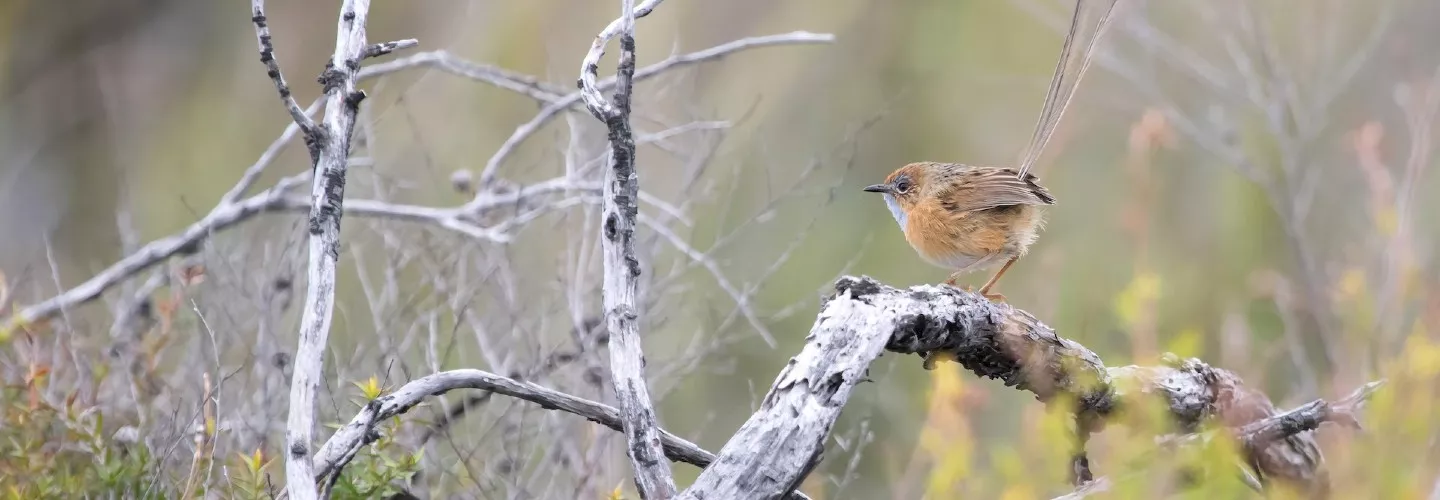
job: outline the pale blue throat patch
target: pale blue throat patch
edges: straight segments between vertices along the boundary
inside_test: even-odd
[[[902,209],[893,195],[889,193],[883,193],[884,200],[893,217],[899,225],[903,233],[905,231],[907,223],[907,216],[904,210]]]

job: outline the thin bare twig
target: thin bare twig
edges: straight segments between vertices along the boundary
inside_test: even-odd
[[[661,222],[643,214],[639,214],[639,221],[657,234],[661,236],[676,249],[706,269],[712,276],[720,288],[734,300],[737,309],[771,348],[776,347],[775,339],[763,322],[758,316],[749,302],[749,295],[742,292],[730,283],[717,263],[711,257],[689,245],[685,240]]]
[[[259,177],[274,161],[284,147],[292,140],[296,133],[300,131],[300,126],[292,122],[286,126],[279,137],[274,140],[254,163],[242,174],[241,178],[219,201],[216,208],[211,210],[217,210],[226,205],[238,203]],[[317,99],[303,111],[307,117],[315,114],[319,109],[323,100]]]
[[[642,81],[671,69],[713,60],[746,49],[780,45],[831,43],[835,40],[833,35],[798,31],[789,33],[744,38],[699,51],[670,57],[663,61],[638,69],[633,76],[633,82]],[[573,92],[548,105],[529,121],[519,126],[496,151],[488,161],[480,176],[480,183],[484,185],[494,180],[500,166],[518,146],[554,118],[583,100],[583,92]],[[612,77],[595,83],[597,91],[607,90],[616,84],[616,79]]]
[[[365,48],[363,52],[363,58],[373,58],[387,55],[397,50],[401,50],[418,46],[418,40],[414,39],[404,39],[395,41],[380,43],[371,45]]]
[[[315,142],[316,124],[305,111],[299,107],[294,98],[275,57],[273,43],[268,24],[268,20],[264,12],[264,0],[252,0],[252,20],[258,41],[261,62],[266,66],[268,75],[275,85],[280,98],[287,111],[302,132],[306,133],[306,142],[314,162],[318,153]]]
[[[377,77],[407,69],[422,66],[432,67],[455,75],[485,83],[525,95],[543,104],[549,104],[561,99],[568,90],[544,82],[534,77],[490,65],[467,60],[443,50],[418,53],[364,68],[361,73],[363,78]]]
[[[1247,449],[1259,449],[1280,438],[1319,428],[1321,424],[1331,422],[1354,428],[1360,428],[1358,413],[1373,395],[1386,381],[1378,380],[1363,385],[1344,398],[1333,402],[1318,399],[1284,413],[1274,415],[1240,428],[1239,437]]]
[[[6,340],[11,329],[24,326],[54,317],[70,307],[93,300],[106,290],[163,260],[178,254],[196,252],[201,241],[210,235],[251,217],[277,203],[289,189],[309,178],[309,172],[279,181],[274,187],[239,202],[218,206],[210,213],[181,232],[152,242],[93,276],[83,283],[43,302],[21,309],[4,325],[0,325],[0,341]]]
[[[272,188],[247,198],[242,197],[300,129],[299,124],[291,123],[225,195],[211,212],[179,234],[151,242],[80,284],[38,304],[25,308],[0,326],[0,341],[4,341],[15,328],[53,317],[62,310],[93,300],[106,290],[185,249],[193,248],[214,232],[229,227],[260,211],[284,208],[293,200],[276,198],[286,193],[291,184],[306,178],[290,178]],[[363,68],[358,76],[361,80],[377,77],[419,65],[438,64],[448,69],[453,63],[456,73],[535,97],[548,88],[534,79],[496,69],[477,66],[469,69],[469,63],[432,52]],[[739,51],[767,46],[834,42],[834,35],[803,32],[788,33],[740,39],[696,52],[675,56],[636,71],[634,80],[639,81],[679,67],[714,60]],[[559,113],[581,102],[581,92],[574,92],[557,99],[514,133],[497,151],[485,168],[492,173],[513,149]],[[480,190],[476,197],[457,212],[475,214],[506,200],[513,201],[514,195],[491,190]],[[447,228],[487,239],[504,238],[499,234],[451,223]],[[318,111],[321,100],[317,100],[303,111],[307,117]],[[597,83],[602,90],[614,86],[614,77]],[[655,204],[649,195],[642,191],[641,200]],[[526,90],[533,82],[536,90]]]

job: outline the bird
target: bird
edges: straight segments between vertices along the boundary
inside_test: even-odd
[[[981,166],[936,162],[918,162],[908,164],[892,172],[883,183],[866,186],[864,191],[880,193],[910,246],[925,260],[932,264],[953,270],[946,283],[953,286],[958,277],[966,273],[1001,265],[1000,269],[977,292],[988,300],[1005,302],[1003,294],[991,293],[991,289],[1014,262],[1027,253],[1043,225],[1043,206],[1054,204],[1055,198],[1038,182],[1036,176],[1003,167]],[[923,368],[930,371],[934,368],[938,355],[936,351],[923,352]]]
[[[928,161],[905,164],[888,175],[883,183],[866,186],[864,191],[880,193],[911,247],[927,262],[953,270],[945,283],[953,286],[960,275],[1000,265],[999,269],[977,292],[988,300],[1005,302],[1005,295],[991,292],[997,282],[1015,262],[1026,254],[1044,225],[1044,207],[1055,204],[1055,199],[1031,172],[1051,138],[1093,56],[1095,44],[1108,25],[1117,0],[1076,0],[1076,5],[1031,140],[1017,168]],[[923,352],[926,370],[933,369],[936,352]],[[1078,42],[1083,49],[1074,50]]]
[[[927,262],[953,271],[945,283],[952,285],[965,273],[1002,266],[978,291],[986,299],[1005,302],[1004,294],[990,293],[997,281],[1035,242],[1044,223],[1044,206],[1055,204],[1055,199],[1033,174],[1021,174],[1012,168],[926,161],[907,164],[891,173],[883,183],[865,187],[864,191],[880,193],[909,245]]]

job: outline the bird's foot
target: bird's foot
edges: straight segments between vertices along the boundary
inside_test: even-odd
[[[934,370],[936,362],[938,358],[936,351],[930,351],[923,354],[923,360],[922,365],[923,369],[929,371]]]

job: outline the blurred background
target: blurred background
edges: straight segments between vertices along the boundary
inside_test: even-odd
[[[1344,395],[1364,382],[1387,377],[1361,432],[1327,428],[1321,432],[1335,490],[1356,498],[1439,498],[1440,275],[1437,271],[1434,130],[1440,90],[1440,4],[1421,0],[1124,1],[1037,172],[1057,199],[1041,239],[997,287],[1010,302],[1099,354],[1109,366],[1153,364],[1168,351],[1236,372],[1282,408]],[[752,47],[659,73],[637,85],[635,111],[642,190],[643,335],[661,425],[714,452],[748,416],[785,362],[802,346],[822,297],[841,274],[866,274],[898,287],[942,282],[948,274],[915,256],[878,196],[859,191],[909,161],[1013,164],[1031,134],[1074,2],[1046,0],[812,0],[699,2],[671,0],[637,23],[641,67],[741,39],[797,31],[835,34],[835,42]],[[470,366],[611,403],[600,316],[597,183],[606,157],[605,128],[579,106],[544,123],[498,161],[495,153],[547,103],[573,91],[581,57],[619,2],[436,0],[372,5],[369,41],[418,38],[420,47],[366,62],[372,67],[423,55],[454,64],[414,62],[367,80],[346,197],[378,206],[450,207],[559,179],[567,188],[467,215],[496,238],[462,234],[429,222],[347,213],[322,413],[325,422],[348,422],[365,395],[440,370]],[[260,62],[247,3],[158,0],[11,0],[0,3],[0,215],[0,319],[72,289],[131,253],[204,220],[263,154],[252,196],[310,167],[301,141],[275,142],[290,122]],[[237,497],[284,481],[280,453],[305,266],[303,211],[276,205],[216,230],[179,252],[9,338],[0,358],[12,458],[2,466],[23,496],[123,488],[140,495]],[[889,355],[870,369],[874,383],[858,386],[806,491],[814,498],[1046,498],[1065,493],[1068,450],[1033,397],[947,364],[926,373],[917,358]],[[403,488],[423,498],[604,498],[617,488],[633,498],[622,436],[574,417],[472,392],[454,392],[413,410],[349,469],[336,495],[372,496]],[[279,60],[302,108],[321,95],[316,77],[333,49],[338,2],[273,2],[267,10]],[[1091,458],[1099,474],[1121,474],[1153,459],[1147,436],[1112,429],[1096,438]],[[529,95],[492,84],[501,69],[518,74]],[[1119,496],[1154,499],[1165,486],[1141,482]],[[44,485],[22,479],[43,470],[66,470]],[[682,486],[700,471],[676,464]],[[613,74],[613,47],[600,74]],[[496,182],[480,182],[490,163]]]

